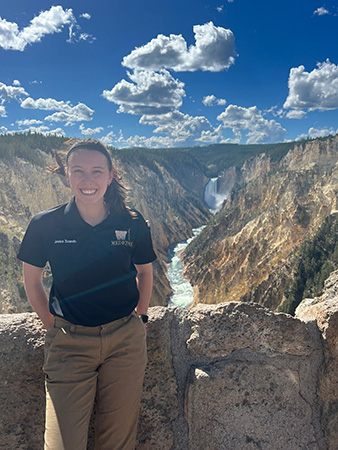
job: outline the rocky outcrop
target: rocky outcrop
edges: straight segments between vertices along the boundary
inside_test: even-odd
[[[148,327],[148,364],[141,407],[137,450],[186,450],[252,450],[258,448],[265,450],[336,450],[338,427],[336,417],[335,392],[329,400],[329,392],[338,382],[338,372],[328,365],[322,349],[327,350],[326,341],[330,335],[331,355],[334,351],[333,342],[338,339],[338,329],[328,309],[324,314],[319,328],[314,320],[305,321],[283,314],[275,314],[256,304],[228,302],[216,305],[199,305],[189,311],[185,309],[157,307],[150,308],[150,319]],[[43,377],[41,371],[44,335],[34,314],[0,315],[0,397],[2,406],[0,416],[1,443],[6,450],[26,450],[42,448],[43,420]]]
[[[154,294],[152,298],[152,305],[166,305],[171,290],[166,276],[168,259],[167,249],[170,245],[186,239],[192,235],[192,228],[205,224],[210,214],[205,204],[193,193],[202,189],[203,175],[200,171],[198,183],[198,169],[195,164],[185,167],[184,173],[187,178],[189,174],[194,182],[194,190],[189,191],[163,166],[158,163],[143,165],[132,161],[123,163],[116,155],[113,163],[123,173],[123,180],[130,188],[130,196],[133,207],[139,210],[151,224],[153,240],[158,259],[154,265]],[[57,174],[48,174],[44,168],[18,158],[7,161],[0,160],[0,242],[1,246],[0,257],[0,312],[7,313],[31,311],[24,293],[21,265],[16,256],[23,234],[32,216],[38,212],[68,201],[71,194],[64,177]],[[48,166],[53,164],[52,156],[38,151],[44,164]],[[52,279],[47,275],[44,279],[48,288]]]
[[[338,271],[334,271],[325,284],[325,289],[322,297],[313,299],[305,299],[298,307],[296,311],[296,316],[303,320],[315,320],[323,336],[324,354],[325,358],[319,383],[318,393],[322,412],[321,419],[322,429],[324,430],[328,448],[336,448],[338,440],[338,430],[337,426],[338,420],[338,377],[336,378],[338,371]]]
[[[284,293],[287,279],[292,277],[294,266],[294,254],[304,239],[310,237],[319,227],[326,217],[337,210],[338,178],[338,136],[294,145],[279,163],[271,163],[270,158],[262,155],[247,161],[238,174],[238,169],[235,174],[244,183],[235,187],[221,209],[197,238],[185,251],[184,261],[186,274],[194,288],[195,293],[194,304],[201,302],[210,304],[225,301],[255,301],[275,311],[285,298]],[[228,171],[232,180],[235,173]]]

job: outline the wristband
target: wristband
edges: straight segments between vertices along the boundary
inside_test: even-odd
[[[148,315],[144,314],[141,314],[140,317],[143,323],[146,324],[148,321]]]

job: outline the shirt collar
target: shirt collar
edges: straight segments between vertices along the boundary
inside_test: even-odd
[[[64,217],[68,228],[95,228],[90,225],[84,221],[79,212],[75,202],[75,196],[73,196],[68,204],[66,204],[64,211]],[[99,227],[101,224],[105,224],[107,223],[111,224],[114,222],[114,218],[115,214],[111,211],[107,218],[102,222],[95,227]]]
[[[64,215],[67,226],[71,228],[82,228],[88,226],[89,226],[81,217],[75,202],[75,197],[73,196],[68,204],[66,204],[64,211]]]

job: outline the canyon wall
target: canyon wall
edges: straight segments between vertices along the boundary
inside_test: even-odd
[[[303,304],[302,320],[283,314],[276,314],[256,304],[231,302],[214,305],[198,305],[190,310],[157,306],[150,308],[148,331],[148,359],[137,439],[137,450],[255,450],[336,450],[338,437],[337,387],[338,381],[338,355],[337,351],[338,331],[338,285],[336,279],[330,295],[313,301],[318,306]],[[1,404],[0,417],[1,448],[8,450],[42,450],[44,411],[44,391],[42,370],[44,333],[34,313],[0,315],[0,400]],[[91,431],[88,449],[93,450]]]
[[[195,241],[188,246],[184,254],[185,273],[194,288],[194,303],[214,303],[226,301],[238,301],[257,302],[273,310],[277,309],[285,299],[284,293],[287,279],[293,276],[295,252],[306,237],[311,237],[328,215],[336,213],[338,188],[338,136],[322,139],[297,144],[279,161],[272,162],[270,156],[259,155],[246,161],[241,169],[229,169],[220,177],[220,189],[229,190],[229,183],[237,182],[221,209],[209,223]]]

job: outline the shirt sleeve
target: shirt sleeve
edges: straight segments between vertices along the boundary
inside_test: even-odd
[[[44,267],[47,261],[46,253],[42,238],[41,229],[41,224],[38,215],[33,218],[29,225],[25,234],[22,242],[17,256],[20,260],[35,266],[40,267]]]
[[[138,214],[137,220],[137,232],[132,260],[134,264],[146,264],[152,262],[157,258],[155,253],[153,247],[150,228],[149,226],[141,215],[142,214]]]

